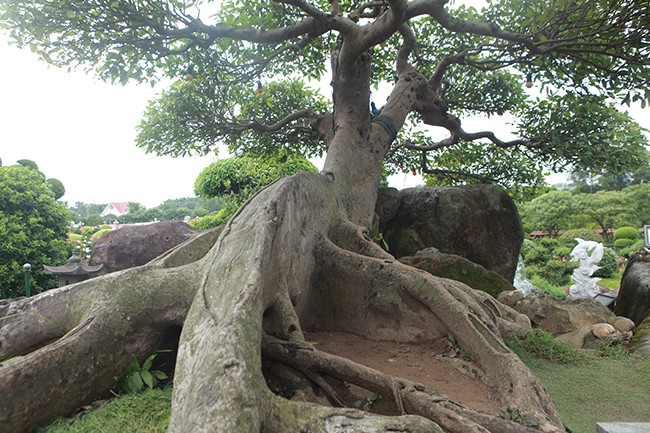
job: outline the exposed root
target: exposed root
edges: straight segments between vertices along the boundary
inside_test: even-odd
[[[298,371],[309,372],[309,378],[325,375],[335,377],[347,383],[359,386],[387,398],[393,398],[398,413],[422,416],[435,422],[442,427],[445,432],[458,433],[517,432],[525,433],[539,431],[499,417],[476,412],[451,401],[446,397],[428,390],[423,386],[401,378],[394,378],[374,369],[353,362],[347,359],[320,351],[307,343],[287,342],[267,336],[263,338],[263,355],[269,359],[289,366]]]

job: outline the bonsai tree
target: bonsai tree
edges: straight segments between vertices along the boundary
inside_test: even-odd
[[[506,172],[528,164],[597,166],[634,164],[644,143],[638,127],[607,100],[644,101],[648,100],[647,9],[635,2],[553,2],[492,1],[482,10],[438,0],[388,0],[384,2],[226,1],[213,8],[191,1],[55,1],[0,2],[0,21],[19,45],[27,46],[53,64],[91,68],[101,79],[153,81],[165,75],[180,78],[151,105],[142,123],[139,144],[151,152],[179,155],[210,152],[220,139],[235,152],[289,147],[304,154],[326,154],[322,173],[302,173],[271,184],[241,207],[221,232],[209,231],[147,265],[0,305],[0,359],[26,355],[0,369],[0,424],[2,431],[28,431],[104,393],[132,355],[142,361],[181,329],[169,431],[214,432],[384,431],[519,432],[559,432],[565,429],[542,385],[502,340],[525,330],[523,318],[487,295],[450,280],[440,279],[399,263],[368,239],[379,183],[386,162],[394,170],[440,170],[431,151],[475,149],[472,157],[490,161],[493,148],[508,149],[513,158],[495,158],[497,171]],[[508,417],[474,412],[416,384],[325,353],[305,341],[303,329],[347,330],[368,338],[408,342],[452,339],[483,369]],[[516,115],[518,138],[511,140],[464,125],[460,117],[477,112]],[[393,401],[391,409],[381,415],[352,409],[347,383],[359,386]],[[330,76],[332,89],[324,103],[299,80]],[[326,395],[323,405],[288,399],[292,383],[308,395]],[[530,85],[546,92],[545,99],[529,101],[523,87]],[[371,100],[371,88],[389,85],[386,102]],[[280,75],[290,79],[275,91],[271,85]],[[428,127],[447,133],[441,140],[429,134]],[[622,123],[630,133],[615,134]]]

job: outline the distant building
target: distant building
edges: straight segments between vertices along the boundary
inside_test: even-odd
[[[128,202],[116,202],[114,203],[109,203],[100,214],[101,217],[104,217],[108,215],[114,215],[118,217],[128,213]]]

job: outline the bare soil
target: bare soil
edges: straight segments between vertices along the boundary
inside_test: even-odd
[[[431,344],[410,344],[369,340],[350,333],[326,331],[328,332],[307,332],[304,337],[319,349],[328,353],[347,358],[353,361],[375,369],[391,376],[404,378],[424,385],[431,390],[448,397],[452,400],[476,411],[492,414],[498,414],[500,410],[500,402],[491,396],[489,387],[470,375],[462,372],[459,367],[459,360],[446,357]]]

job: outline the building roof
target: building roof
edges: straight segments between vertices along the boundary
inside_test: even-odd
[[[128,202],[110,202],[99,215],[104,216],[111,214],[118,216],[120,216],[128,212]]]

